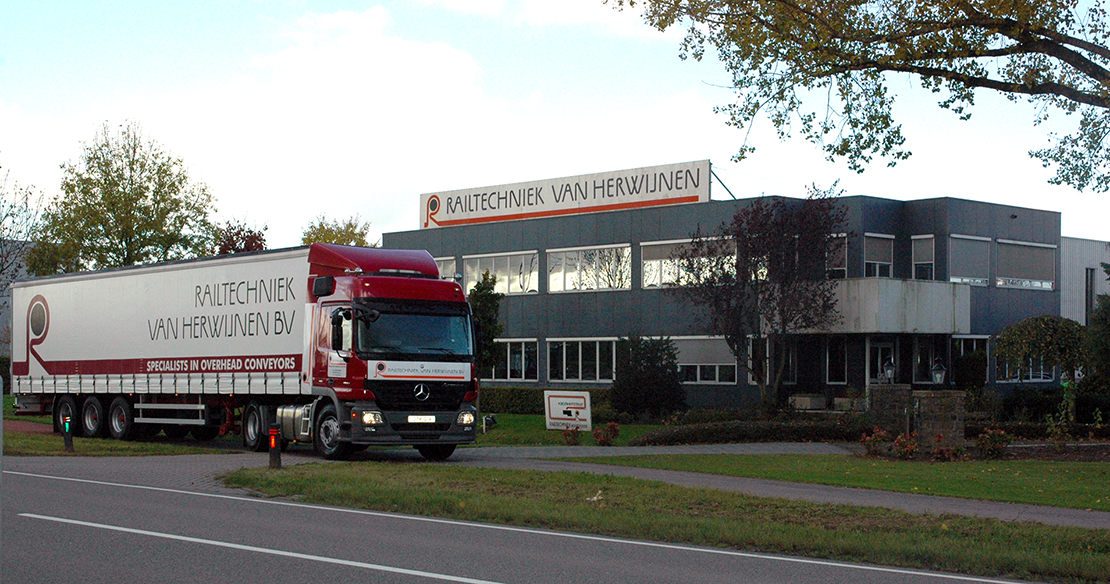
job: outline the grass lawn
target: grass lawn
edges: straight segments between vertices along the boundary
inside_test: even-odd
[[[485,434],[482,434],[480,425],[476,446],[565,446],[566,442],[561,431],[547,430],[544,415],[494,414],[498,423]],[[629,441],[658,427],[651,425],[622,425],[613,446],[627,446]],[[597,442],[591,433],[584,432],[580,434],[580,446],[596,446]],[[595,428],[603,425],[595,424]]]
[[[883,460],[852,456],[820,455],[645,455],[591,458],[590,463],[598,463],[788,481],[1007,502],[1110,511],[1110,464],[1085,462],[1003,461],[917,462]]]
[[[99,438],[73,438],[74,453],[65,452],[63,438],[57,434],[27,434],[5,431],[3,437],[4,456],[141,456],[236,453],[243,450],[216,446],[218,440],[209,443],[188,441],[171,442],[162,437],[133,441],[123,441]],[[240,440],[236,437],[223,440]]]
[[[302,502],[661,541],[947,571],[993,577],[1090,582],[1105,581],[1110,571],[1110,538],[1102,531],[954,516],[915,515],[893,510],[819,504],[763,498],[712,490],[680,487],[657,482],[582,473],[549,473],[470,468],[428,463],[361,462],[344,464],[304,464],[277,469],[243,469],[223,476],[226,485],[253,489],[268,496],[295,497]]]

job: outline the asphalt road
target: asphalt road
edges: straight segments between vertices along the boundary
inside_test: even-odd
[[[892,584],[1001,581],[793,557],[758,554],[352,510],[256,498],[219,486],[211,476],[222,469],[267,464],[265,454],[220,455],[118,459],[5,459],[2,513],[2,583],[67,582],[262,582],[353,581],[362,582],[633,583],[644,582],[751,583],[764,582],[821,583],[840,582]],[[291,454],[285,461],[293,464],[300,458]]]

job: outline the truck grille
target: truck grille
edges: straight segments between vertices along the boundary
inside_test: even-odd
[[[462,399],[471,388],[469,383],[424,383],[431,394],[424,400],[417,399],[415,389],[418,383],[413,381],[397,382],[373,382],[367,381],[364,387],[374,393],[377,403],[383,410],[392,411],[410,411],[419,412],[452,411],[458,410],[462,403]]]

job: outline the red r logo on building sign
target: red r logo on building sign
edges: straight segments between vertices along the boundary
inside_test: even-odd
[[[434,219],[434,215],[437,214],[441,207],[440,197],[432,195],[428,200],[426,208],[426,219],[424,223],[424,228],[429,227],[429,221],[438,225],[440,224]]]

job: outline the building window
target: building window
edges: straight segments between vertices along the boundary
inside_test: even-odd
[[[864,273],[865,277],[892,277],[894,236],[878,234],[865,234],[865,268]]]
[[[537,356],[538,342],[534,340],[513,341],[509,340],[494,340],[495,351],[499,356],[499,360],[492,369],[484,369],[482,378],[487,380],[506,381],[538,381],[538,363]]]
[[[980,337],[952,337],[950,346],[952,365],[949,370],[948,377],[951,383],[963,386],[978,386],[986,383],[989,369],[987,356],[989,337],[982,336]]]
[[[680,262],[676,259],[672,259],[672,255],[686,242],[667,242],[661,243],[641,244],[642,277],[642,288],[656,288],[676,284],[679,278]]]
[[[897,362],[894,356],[894,347],[892,343],[886,342],[871,342],[869,352],[868,378],[871,383],[881,383],[887,381],[884,376],[884,365],[888,362],[893,362],[897,367]]]
[[[831,384],[847,384],[847,343],[845,337],[828,337],[826,341],[826,383]]]
[[[448,280],[455,280],[456,274],[456,263],[455,258],[439,258],[435,259],[441,279]]]
[[[1004,383],[1035,382],[1050,382],[1054,380],[1054,373],[1052,367],[1046,367],[1042,359],[1038,358],[1030,358],[1019,371],[1012,369],[1008,363],[1002,362],[998,364],[996,373],[997,381]]]
[[[833,241],[830,249],[826,256],[826,273],[828,278],[833,279],[842,279],[847,278],[847,264],[848,242],[847,234],[838,234],[829,236]]]
[[[726,364],[687,364],[679,364],[679,376],[682,383],[719,384],[727,384],[734,385],[736,381],[736,363]]]
[[[933,383],[932,371],[937,359],[944,356],[945,343],[937,337],[914,337],[914,383]],[[945,364],[946,370],[951,368]],[[951,373],[946,372],[946,376]]]
[[[615,366],[615,341],[611,339],[601,340],[564,340],[548,341],[549,381],[557,381],[608,382],[614,380]]]
[[[1091,315],[1094,311],[1095,305],[1096,270],[1093,268],[1085,268],[1084,287],[1084,325],[1089,327]]]
[[[913,278],[920,280],[935,280],[934,263],[934,235],[919,235],[912,238],[912,248]]]
[[[549,292],[625,289],[631,289],[631,245],[605,247],[552,251],[547,253]]]
[[[949,281],[955,283],[963,283],[975,286],[987,286],[989,282],[990,238],[952,234],[949,239],[948,265]]]
[[[1056,245],[1004,240],[998,240],[997,276],[996,286],[1002,288],[1018,288],[1038,290],[1054,290]]]
[[[790,341],[782,345],[776,345],[776,368],[780,360],[785,362],[782,372],[782,377],[781,382],[784,384],[797,384],[797,352],[795,344]]]
[[[481,281],[483,274],[487,271],[496,279],[494,292],[510,295],[534,293],[538,292],[539,277],[538,252],[532,251],[504,254],[463,257],[464,290],[468,291],[473,290],[474,286]]]

